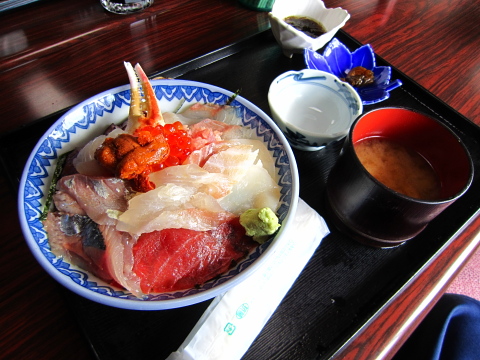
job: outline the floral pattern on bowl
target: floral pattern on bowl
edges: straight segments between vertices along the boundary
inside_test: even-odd
[[[338,39],[334,38],[326,47],[322,55],[310,49],[304,49],[304,57],[307,68],[320,70],[328,72],[340,78],[345,78],[348,72],[352,69],[360,66],[372,71],[374,75],[374,84],[360,87],[354,87],[362,100],[363,105],[368,105],[377,103],[388,99],[392,90],[402,85],[402,82],[398,79],[390,83],[391,75],[391,67],[387,66],[376,66],[375,58],[375,54],[372,47],[368,44],[360,47],[352,52],[342,43]]]

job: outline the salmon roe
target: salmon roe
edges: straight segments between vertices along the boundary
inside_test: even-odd
[[[191,152],[192,146],[191,147],[192,138],[188,135],[187,128],[180,122],[178,121],[171,124],[159,125],[155,127],[147,126],[137,130],[135,134],[138,138],[139,142],[151,142],[156,137],[162,134],[169,146],[170,150],[169,156],[161,163],[152,165],[149,170],[150,172],[154,172],[170,166],[181,165]]]

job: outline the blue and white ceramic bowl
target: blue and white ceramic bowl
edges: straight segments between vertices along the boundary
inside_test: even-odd
[[[342,43],[338,39],[334,38],[326,47],[322,55],[313,50],[307,49],[304,50],[304,57],[307,68],[319,70],[328,72],[340,78],[345,78],[349,71],[354,68],[360,66],[372,71],[374,75],[374,83],[370,85],[355,88],[362,100],[363,105],[368,105],[377,103],[388,99],[392,90],[402,85],[402,82],[398,79],[390,83],[391,75],[391,67],[387,66],[376,66],[375,55],[372,47],[368,44],[360,47],[352,52]]]
[[[88,299],[107,305],[126,309],[147,310],[155,310],[175,308],[190,305],[215,297],[244,280],[263,265],[265,261],[285,240],[284,234],[292,222],[295,214],[298,200],[299,182],[295,160],[288,142],[272,120],[260,109],[238,95],[230,105],[236,106],[245,126],[255,129],[259,139],[263,141],[275,159],[278,176],[278,183],[281,187],[281,205],[278,212],[282,225],[281,229],[272,240],[259,247],[233,269],[197,288],[148,296],[144,299],[137,298],[128,292],[110,285],[56,256],[51,252],[46,232],[40,219],[56,163],[59,156],[85,143],[105,130],[108,125],[121,122],[127,117],[130,103],[130,85],[125,85],[99,94],[77,105],[60,118],[41,138],[29,157],[21,180],[18,200],[20,221],[25,238],[33,254],[46,271],[59,282],[72,291]],[[226,90],[203,83],[180,80],[159,80],[151,81],[163,112],[176,110],[182,102],[184,106],[198,102],[224,104],[234,94]]]
[[[300,71],[289,71],[278,76],[271,84],[268,95],[268,99],[273,119],[282,130],[293,147],[301,150],[310,151],[318,150],[331,142],[339,140],[347,135],[351,125],[357,117],[363,110],[361,99],[353,87],[327,72],[316,70],[307,69]]]

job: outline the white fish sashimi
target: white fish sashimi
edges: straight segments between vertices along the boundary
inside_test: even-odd
[[[254,139],[256,138],[256,134],[254,130],[243,126],[232,126],[232,127],[228,129],[222,134],[222,138],[223,140],[244,139]]]
[[[117,230],[129,232],[135,234],[140,234],[168,228],[183,228],[200,231],[212,230],[227,219],[234,216],[227,212],[218,204],[217,200],[210,195],[200,192],[193,187],[184,187],[173,184],[168,184],[145,193],[140,194],[131,199],[129,202],[128,210],[119,216]]]
[[[229,125],[222,122],[210,119],[205,119],[190,126],[189,130],[189,134],[192,139],[191,145],[194,150],[197,150],[211,143],[219,142],[223,140],[222,136],[230,129],[239,126]]]
[[[198,122],[198,119],[194,118],[190,118],[185,116],[181,113],[165,112],[164,114],[163,112],[163,117],[166,124],[172,124],[178,121],[185,125],[192,125]]]
[[[215,139],[218,141],[234,139],[252,139],[256,137],[256,133],[253,129],[243,126],[239,125],[226,123],[221,121],[210,119],[208,118],[195,123],[190,126],[190,134],[193,138],[201,136],[206,137],[205,134],[209,134],[209,138]]]
[[[190,126],[189,130],[189,134],[192,138],[192,146],[195,151],[211,143],[216,143],[227,140],[238,139],[253,139],[257,138],[254,130],[243,126],[228,124],[220,121],[209,119],[205,119]]]
[[[222,133],[232,128],[237,128],[240,126],[227,124],[223,122],[207,118],[196,123],[190,127],[190,132],[193,137],[200,133],[206,130],[212,131],[217,134],[219,139],[221,139]]]
[[[209,144],[204,146],[198,149],[191,152],[184,161],[183,163],[184,165],[189,164],[195,164],[199,166],[203,166],[206,161],[210,156],[216,152],[216,143],[211,143]]]
[[[142,228],[138,230],[141,233],[148,233],[165,229],[179,228],[200,231],[209,231],[214,229],[229,220],[234,219],[235,215],[224,210],[216,212],[198,208],[187,208],[173,211],[163,211],[154,219],[147,224]],[[196,198],[204,198],[200,193],[194,196]],[[194,199],[198,202],[202,202],[203,199]]]
[[[274,158],[263,142],[257,139],[233,139],[235,140],[224,141],[223,144],[226,148],[236,145],[249,145],[252,147],[252,151],[258,151],[257,159],[256,160],[256,164],[264,167],[272,178],[276,181],[278,180],[277,170],[275,166]],[[221,144],[216,145],[220,146]]]
[[[172,123],[179,121],[186,125],[192,125],[199,122],[199,120],[210,119],[219,121],[229,125],[242,125],[242,118],[238,114],[238,108],[226,105],[196,103],[177,113],[169,112],[163,113],[165,123]]]
[[[252,208],[259,208],[268,207],[275,212],[278,208],[280,200],[280,188],[271,177],[267,171],[262,167],[257,165],[252,165],[247,171],[245,175],[233,188],[231,193],[225,197],[219,200],[220,205],[226,210],[235,214],[239,215],[245,211]]]
[[[128,201],[128,209],[118,217],[117,230],[135,233],[140,233],[135,229],[141,228],[154,219],[161,211],[180,208],[192,197],[195,192],[195,188],[186,188],[178,186],[172,184],[168,184],[157,188],[148,192],[139,194]]]
[[[219,141],[217,142],[211,143],[191,152],[185,160],[183,164],[195,164],[201,167],[205,164],[209,157],[222,151],[227,150],[230,146],[234,145],[245,144],[241,142],[225,141]]]
[[[235,145],[225,150],[210,156],[203,166],[204,169],[210,172],[224,174],[236,182],[243,178],[248,168],[254,164],[257,158],[258,150],[253,151],[252,145],[243,145]]]
[[[202,167],[211,155],[212,155],[225,150],[234,145],[252,145],[252,151],[258,150],[258,155],[256,160],[256,164],[261,165],[266,169],[272,178],[276,181],[278,180],[277,170],[275,166],[274,158],[263,142],[257,139],[236,139],[214,143],[209,144],[199,149],[194,151],[188,156],[184,162],[184,164],[195,164]]]
[[[116,230],[114,226],[100,226],[106,248],[106,263],[109,272],[115,281],[126,289],[132,292],[135,296],[140,297],[143,295],[140,287],[140,279],[133,271],[134,260],[133,253],[133,245],[135,244],[135,240],[130,234]]]
[[[217,104],[212,104],[196,103],[186,108],[180,113],[187,118],[198,120],[197,121],[205,119],[215,119],[222,106]]]
[[[216,118],[215,116],[215,120],[221,121],[228,124],[233,125],[238,125],[243,126],[242,119],[238,114],[238,109],[232,106],[223,106],[223,108],[218,112]]]
[[[232,106],[226,105],[211,104],[195,103],[181,112],[180,114],[185,117],[196,120],[200,120],[207,119],[217,120],[230,125],[242,125],[241,117],[238,116],[238,108]]]
[[[110,174],[94,159],[95,152],[103,143],[106,138],[109,137],[115,138],[120,134],[126,132],[121,129],[117,128],[111,132],[107,135],[100,135],[87,143],[79,152],[73,161],[73,164],[75,168],[80,174],[92,176],[104,176]]]
[[[158,187],[169,183],[178,185],[184,187],[194,187],[199,191],[210,195],[217,199],[227,195],[231,190],[234,184],[234,182],[226,175],[215,173],[211,173],[195,164],[188,164],[169,167],[149,175],[149,180],[151,181]]]
[[[101,176],[107,173],[106,171],[94,158],[95,151],[102,145],[107,136],[101,135],[87,143],[80,151],[73,161],[73,164],[75,168],[80,174],[92,176]]]

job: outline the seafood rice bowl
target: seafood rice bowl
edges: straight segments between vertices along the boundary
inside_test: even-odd
[[[126,62],[130,84],[103,92],[79,104],[60,117],[41,138],[28,159],[21,179],[18,200],[20,221],[26,241],[36,259],[53,278],[78,295],[105,305],[132,310],[161,310],[191,305],[220,295],[262,268],[270,255],[285,241],[285,234],[293,220],[298,200],[299,182],[295,160],[289,144],[273,121],[260,109],[242,97],[218,87],[193,81],[169,79],[148,81],[138,64],[135,70]],[[268,209],[268,220],[250,225],[250,217]]]

